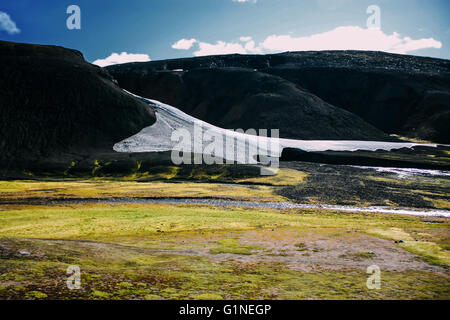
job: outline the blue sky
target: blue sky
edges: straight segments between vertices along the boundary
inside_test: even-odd
[[[88,61],[109,58],[100,63],[121,62],[150,59],[154,60],[199,55],[226,53],[266,53],[286,51],[317,49],[369,49],[436,57],[450,59],[450,1],[446,0],[268,0],[132,0],[125,1],[87,0],[16,0],[1,2],[0,7],[0,40],[59,45],[80,50]],[[74,4],[81,8],[81,30],[70,30],[66,27],[67,7]],[[381,15],[381,29],[369,29],[366,22],[369,16],[366,12],[369,5],[378,5]]]

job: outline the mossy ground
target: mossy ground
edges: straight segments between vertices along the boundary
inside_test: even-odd
[[[121,181],[101,180],[80,180],[68,181],[64,180],[48,181],[43,181],[24,180],[20,181],[0,181],[0,200],[9,201],[21,201],[33,199],[49,200],[56,199],[90,199],[94,198],[103,199],[124,197],[129,198],[214,198],[241,200],[279,201],[285,198],[275,195],[273,187],[266,185],[247,185],[233,184],[203,183],[185,182],[181,183],[160,181],[154,182]]]
[[[400,177],[394,173],[378,172],[374,170],[344,166],[323,165],[297,162],[284,163],[274,176],[260,176],[260,166],[248,166],[243,169],[225,165],[208,167],[202,166],[187,166],[183,167],[159,166],[145,170],[138,161],[134,173],[124,176],[100,174],[101,170],[89,177],[60,177],[32,177],[28,180],[0,181],[0,203],[33,200],[46,201],[56,199],[155,198],[209,198],[238,200],[269,201],[292,200],[302,203],[312,203],[363,206],[382,206],[445,209],[450,209],[450,178],[443,176],[434,177],[417,175]]]
[[[287,200],[284,196],[304,202],[334,203],[358,205],[400,205],[448,209],[449,179],[442,177],[413,177],[401,179],[392,174],[385,174],[354,168],[295,163],[283,168],[274,176],[258,176],[260,167],[210,167],[147,167],[138,161],[133,172],[119,177],[107,175],[108,163],[97,162],[90,172],[92,176],[81,178],[72,175],[77,166],[73,163],[63,177],[41,177],[31,174],[28,180],[0,181],[0,246],[0,299],[360,299],[450,299],[450,242],[449,219],[377,214],[355,214],[322,210],[277,210],[266,208],[215,207],[207,205],[180,205],[114,202],[114,198],[213,198],[260,201],[274,201]],[[381,268],[382,286],[380,290],[368,290],[366,267],[377,264]],[[81,290],[68,290],[66,269],[71,265],[79,265],[81,270]],[[59,199],[103,199],[106,203],[61,202],[57,204],[50,201]],[[35,206],[30,200],[40,200]]]
[[[286,210],[227,208],[191,205],[132,204],[72,204],[48,206],[13,205],[2,206],[0,217],[0,299],[276,299],[450,299],[450,277],[448,268],[449,220],[444,218],[424,219],[416,217],[371,214],[363,215],[313,210]],[[381,267],[382,286],[380,290],[369,290],[366,286],[367,277],[366,268],[374,263]],[[79,265],[81,269],[81,290],[69,290],[66,285],[67,277],[66,270],[69,265]],[[420,245],[411,247],[408,243],[417,241]]]
[[[296,185],[303,183],[308,175],[300,171],[283,168],[275,171],[273,176],[260,176],[260,167],[251,167],[247,173],[240,174],[232,171],[226,166],[215,167],[206,169],[201,167],[197,168],[193,167],[184,168],[167,166],[153,168],[151,172],[139,172],[140,167],[138,162],[136,172],[130,175],[122,176],[97,176],[88,178],[48,177],[43,180],[22,180],[0,181],[0,201],[24,201],[32,199],[48,201],[54,199],[119,198],[123,197],[130,198],[212,198],[242,200],[273,201],[286,200],[281,196],[276,194],[276,190],[285,186]],[[99,170],[94,168],[93,172]]]

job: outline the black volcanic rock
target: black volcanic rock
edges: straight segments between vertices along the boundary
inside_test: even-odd
[[[195,69],[188,72],[152,72],[135,80],[133,75],[127,74],[119,77],[120,84],[126,88],[137,94],[156,99],[177,107],[190,115],[221,127],[234,129],[243,128],[268,129],[279,128],[281,137],[290,138],[301,138],[382,140],[388,138],[382,132],[366,123],[351,113],[333,106],[310,93],[303,90],[294,84],[280,77],[248,69],[238,68],[217,68],[213,69]]]
[[[135,93],[171,104],[192,115],[214,124],[229,127],[261,127],[269,122],[269,129],[281,123],[281,134],[285,137],[311,139],[355,139],[388,140],[387,136],[376,130],[372,126],[389,134],[393,133],[450,144],[450,98],[450,61],[437,59],[374,52],[352,51],[324,51],[320,52],[293,52],[271,55],[231,55],[200,57],[109,66],[108,70],[119,82],[121,86]],[[363,119],[367,123],[342,111],[346,110]]]
[[[415,147],[411,149],[407,148],[389,151],[364,151],[360,150],[354,151],[336,151],[314,152],[307,152],[297,149],[287,148],[283,149],[280,161],[285,161],[289,162],[296,161],[337,165],[369,166],[376,167],[386,167],[409,168],[445,170],[450,170],[450,163],[448,154],[450,151],[450,147],[444,146],[438,146],[437,148],[423,147]]]
[[[43,159],[69,153],[87,155],[100,152],[113,152],[112,148],[113,144],[138,132],[143,128],[155,122],[154,111],[146,104],[125,93],[114,82],[106,70],[87,63],[80,52],[59,47],[23,44],[0,41],[0,108],[1,112],[0,125],[0,161],[3,166],[16,166],[20,163],[36,159]]]

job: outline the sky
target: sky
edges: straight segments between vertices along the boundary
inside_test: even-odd
[[[133,61],[145,61],[228,53],[259,54],[308,50],[373,50],[450,59],[450,1],[446,0],[130,0],[126,1],[98,0],[7,0],[0,2],[0,40],[31,43],[58,45],[79,50],[88,61],[102,66]]]

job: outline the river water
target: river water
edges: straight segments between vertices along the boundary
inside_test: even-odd
[[[138,198],[114,198],[112,199],[73,199],[53,200],[42,202],[37,201],[35,204],[43,204],[47,205],[51,204],[84,203],[104,203],[108,204],[127,203],[160,204],[183,205],[189,204],[204,205],[210,205],[220,207],[264,208],[279,209],[319,209],[333,211],[360,213],[374,213],[395,214],[415,216],[434,217],[445,217],[450,218],[450,210],[420,209],[416,208],[384,207],[379,206],[363,207],[343,205],[321,204],[304,204],[285,201],[273,202],[246,201],[215,199],[198,199],[194,198],[184,199],[170,198],[160,199]]]

